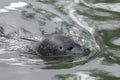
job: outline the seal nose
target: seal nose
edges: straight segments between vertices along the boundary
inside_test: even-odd
[[[85,50],[84,48],[84,54],[85,52],[84,56],[88,56],[90,53],[91,52],[90,49],[86,48]]]

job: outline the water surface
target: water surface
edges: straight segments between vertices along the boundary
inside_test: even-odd
[[[120,80],[120,24],[120,0],[1,0],[0,3],[0,80],[31,80],[35,79],[36,80]],[[68,60],[64,59],[58,62],[56,61],[47,62],[40,58],[34,56],[25,54],[23,53],[29,53],[27,49],[31,49],[31,41],[23,39],[23,38],[35,40],[40,40],[50,34],[62,34],[70,37],[76,41],[76,42],[89,48],[92,50],[91,54],[87,57],[77,59],[73,60]]]

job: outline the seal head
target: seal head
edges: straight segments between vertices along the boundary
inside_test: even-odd
[[[80,57],[84,56],[88,56],[90,53],[91,52],[90,49],[80,45],[76,43],[71,39],[68,37],[61,35],[52,35],[48,37],[41,42],[37,49],[37,50],[40,54],[41,56],[50,57],[48,56],[53,57],[69,56],[80,56]]]

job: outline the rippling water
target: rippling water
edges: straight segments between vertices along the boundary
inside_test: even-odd
[[[120,24],[120,0],[1,0],[0,3],[0,80],[34,80],[32,79],[39,80],[120,80]],[[31,47],[31,41],[24,39],[40,40],[50,34],[57,34],[55,33],[64,35],[69,36],[73,39],[78,43],[85,46],[89,47],[92,51],[91,55],[87,57],[74,60],[70,61],[65,60],[57,62],[49,62],[45,61],[40,58],[30,55],[25,54]]]

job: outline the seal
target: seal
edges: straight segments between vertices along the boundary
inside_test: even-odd
[[[91,53],[90,49],[80,45],[81,44],[78,44],[73,40],[68,37],[64,36],[65,35],[61,35],[55,34],[57,35],[53,35],[49,36],[40,42],[39,44],[36,48],[37,51],[41,56],[46,57],[55,57],[70,56],[80,56],[78,57],[87,56],[90,54],[90,51]]]

